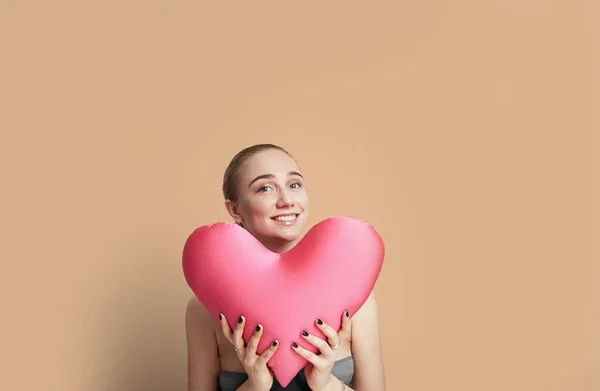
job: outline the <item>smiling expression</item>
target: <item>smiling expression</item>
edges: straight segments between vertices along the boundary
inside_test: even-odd
[[[237,202],[226,201],[226,207],[236,222],[240,223],[270,250],[279,253],[287,251],[297,243],[301,236],[302,230],[307,218],[309,202],[304,185],[304,179],[295,160],[284,152],[275,149],[258,152],[250,157],[243,165],[238,173]]]

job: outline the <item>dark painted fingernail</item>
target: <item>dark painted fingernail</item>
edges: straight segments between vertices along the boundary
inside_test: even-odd
[[[298,346],[295,342],[293,344],[292,342],[292,346],[295,348],[298,348]]]
[[[349,313],[346,309],[345,314],[346,315],[344,316],[349,317]]]
[[[221,313],[219,313],[219,319],[222,320],[223,318]]]
[[[317,323],[318,325],[322,325],[323,323],[321,319],[317,319]]]
[[[239,322],[241,324],[243,321],[243,319],[241,315],[238,320],[238,324]]]
[[[308,337],[308,333],[306,331],[302,331],[302,335],[306,337],[307,335]]]
[[[259,332],[261,328],[260,324],[259,326],[258,324],[256,327],[256,332]]]
[[[278,341],[274,340],[276,341],[273,341],[272,345],[275,346],[279,345],[278,344]]]

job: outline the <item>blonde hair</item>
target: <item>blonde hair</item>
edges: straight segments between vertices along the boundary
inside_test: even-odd
[[[283,152],[293,158],[291,154],[283,148],[273,144],[264,143],[262,144],[256,144],[243,149],[235,155],[227,167],[224,174],[222,188],[224,198],[236,203],[238,198],[237,189],[239,182],[239,171],[245,161],[255,154],[266,150],[275,149]]]

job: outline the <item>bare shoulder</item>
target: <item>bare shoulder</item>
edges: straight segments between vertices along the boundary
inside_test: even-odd
[[[217,324],[210,314],[198,299],[196,296],[192,295],[188,300],[185,312],[185,327],[188,338],[196,338],[196,334],[203,334],[203,339],[206,343],[207,336],[210,335],[212,340],[216,341],[216,326]]]
[[[207,323],[207,325],[211,325],[210,319],[212,319],[209,313],[195,295],[192,295],[188,300],[186,308],[186,321]]]
[[[371,321],[372,322],[378,320],[378,310],[376,298],[374,292],[372,291],[365,302],[356,313],[352,318],[353,322],[353,325],[357,323],[367,322]]]

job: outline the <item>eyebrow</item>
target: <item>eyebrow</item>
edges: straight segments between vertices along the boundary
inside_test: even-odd
[[[255,182],[261,179],[271,179],[275,177],[273,174],[264,174],[260,175],[255,178],[250,182],[249,187]],[[302,178],[304,177],[298,172],[294,171],[290,171],[289,173],[288,171],[288,176],[298,176]]]

